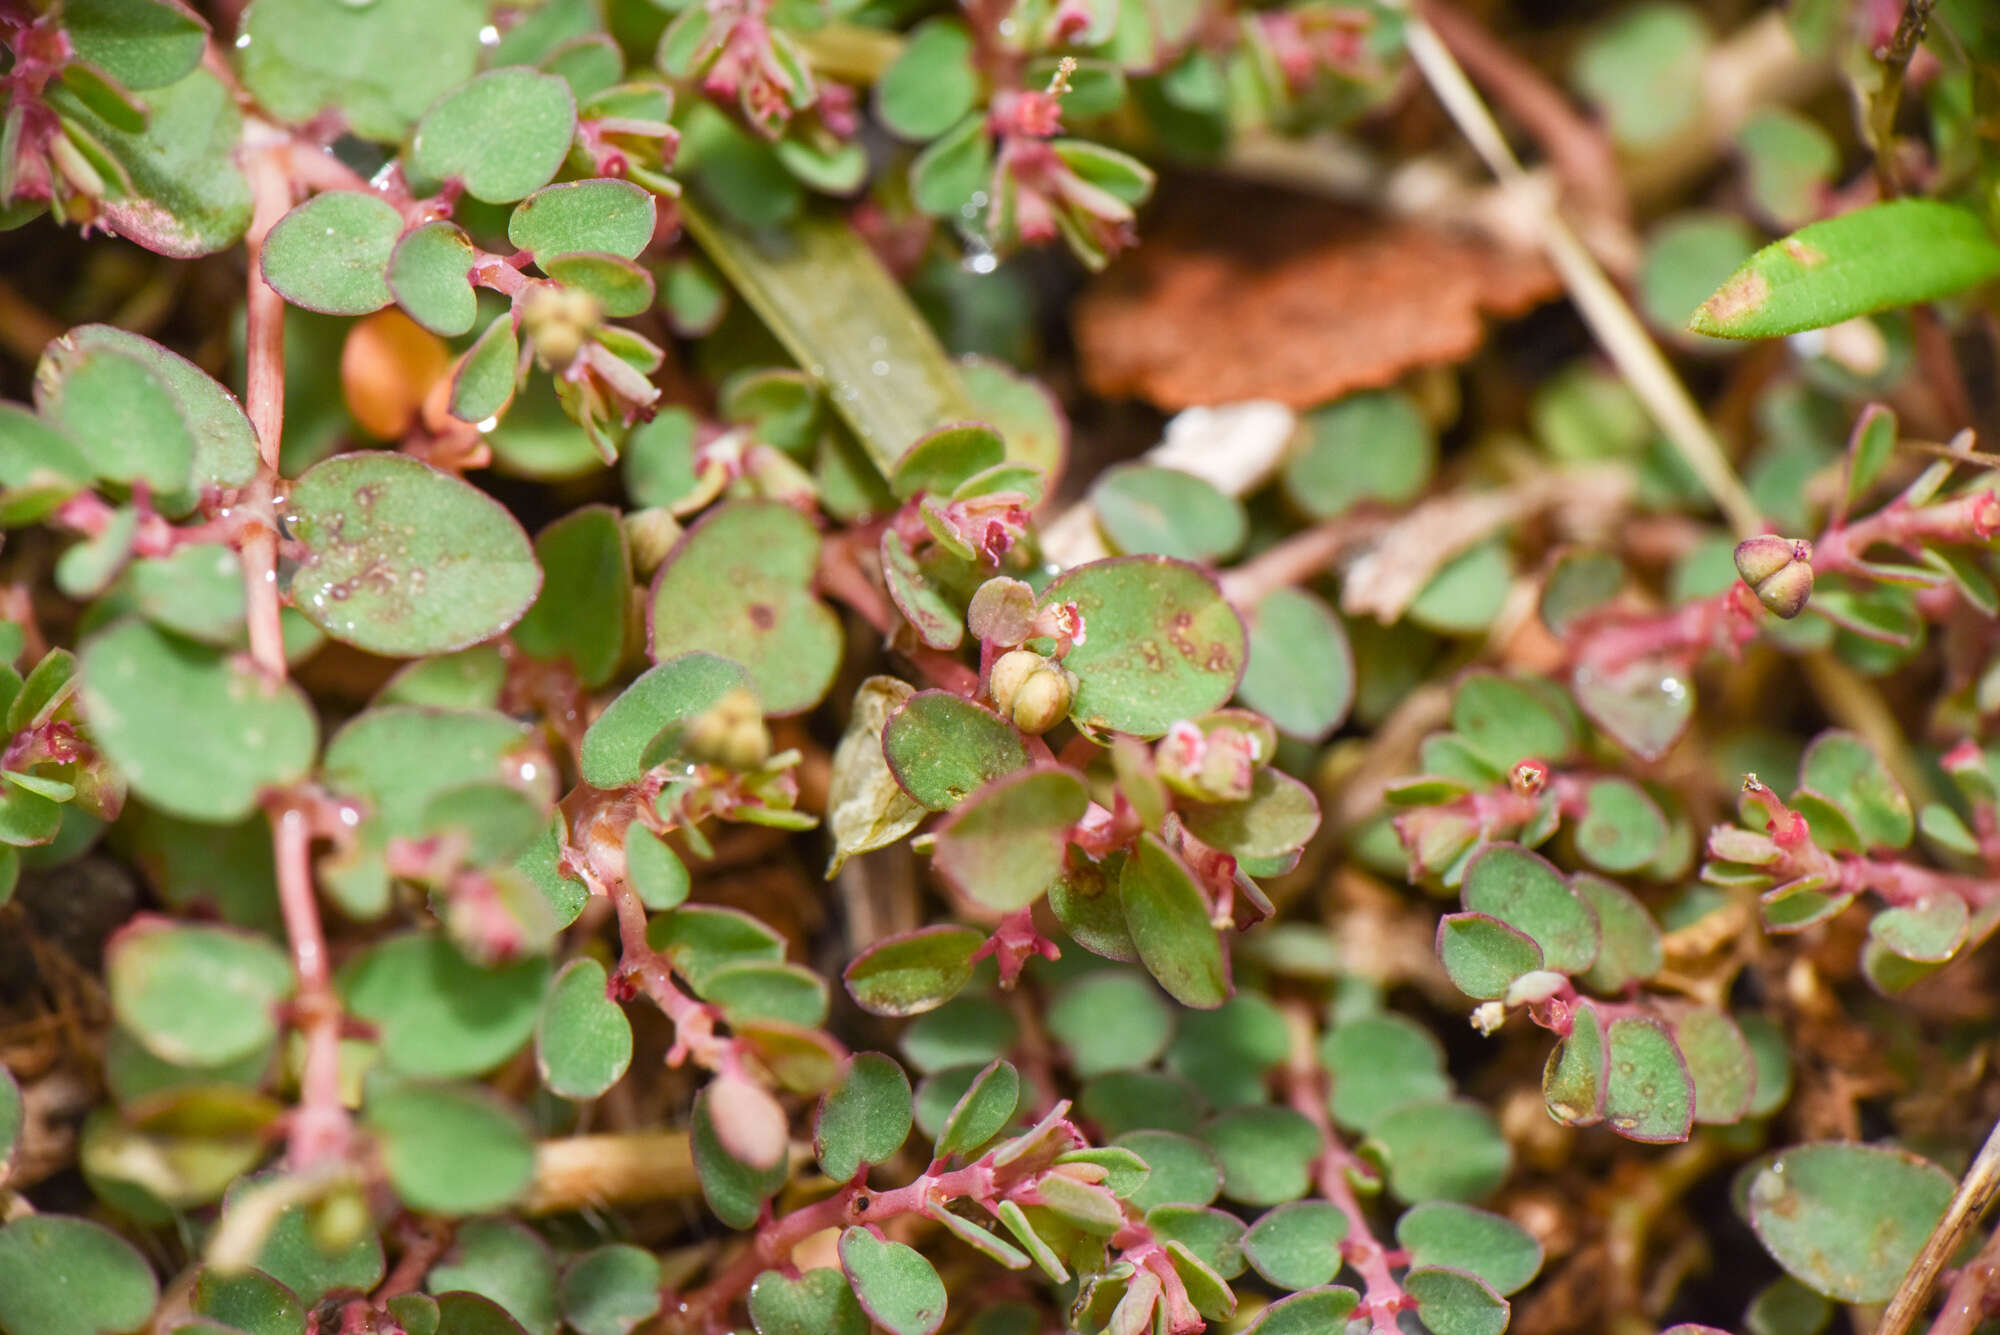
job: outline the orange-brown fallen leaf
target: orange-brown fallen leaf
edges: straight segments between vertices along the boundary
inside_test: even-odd
[[[399,439],[413,424],[426,396],[449,368],[450,355],[443,342],[392,307],[357,322],[346,338],[341,359],[341,381],[347,406],[362,429],[381,439]]]
[[[1414,367],[1456,362],[1470,355],[1484,338],[1484,316],[1516,317],[1561,291],[1560,280],[1539,255],[1504,250],[1487,241],[1420,222],[1377,215],[1348,206],[1232,182],[1229,188],[1176,192],[1142,220],[1142,244],[1094,282],[1076,306],[1075,327],[1083,374],[1093,392],[1109,396],[1137,396],[1167,410],[1261,398],[1307,408],[1354,390],[1386,386]]]

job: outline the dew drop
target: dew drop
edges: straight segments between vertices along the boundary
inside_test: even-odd
[[[489,24],[482,27],[479,32],[478,39],[481,46],[488,49],[497,47],[500,40],[500,33],[494,25]]]
[[[252,43],[252,39],[250,35],[246,33],[238,36],[235,40],[234,45],[236,49],[241,50],[248,49]]]

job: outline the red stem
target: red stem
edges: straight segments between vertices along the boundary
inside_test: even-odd
[[[1377,1240],[1348,1175],[1351,1169],[1374,1176],[1372,1169],[1346,1146],[1332,1126],[1326,1102],[1326,1077],[1317,1060],[1312,1039],[1315,1025],[1309,1013],[1295,1006],[1287,1014],[1293,1033],[1292,1051],[1284,1074],[1289,1105],[1314,1124],[1324,1147],[1315,1167],[1315,1179],[1321,1195],[1348,1217],[1348,1233],[1340,1248],[1344,1261],[1356,1271],[1364,1283],[1363,1300],[1352,1316],[1370,1320],[1372,1335],[1399,1335],[1397,1314],[1416,1305],[1392,1273],[1392,1252]]]

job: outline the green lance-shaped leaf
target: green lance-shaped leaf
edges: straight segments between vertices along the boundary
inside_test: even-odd
[[[513,625],[532,603],[543,578],[525,534],[505,508],[466,482],[401,454],[375,452],[337,456],[313,467],[294,483],[290,498],[291,528],[305,554],[290,586],[295,606],[330,636],[374,653],[407,657],[453,651],[477,643]]]
[[[580,1335],[628,1335],[641,1323],[655,1315],[660,1308],[662,1275],[659,1260],[651,1253],[632,1244],[601,1245],[577,1256],[564,1268],[558,1283],[558,1304],[564,1321]]]
[[[811,591],[819,559],[820,537],[810,521],[789,506],[773,502],[732,502],[712,511],[686,533],[658,572],[650,601],[652,655],[662,661],[690,651],[706,651],[741,664],[749,673],[767,713],[780,716],[803,712],[823,698],[839,665],[842,637],[840,621]]]
[[[0,1068],[0,1180],[4,1180],[20,1136],[23,1125],[24,1108],[19,1088],[13,1076],[3,1068]]]
[[[1855,1144],[1822,1143],[1796,1147],[1769,1157],[1750,1180],[1747,1198],[1749,1220],[1768,1252],[1795,1278],[1821,1293],[1845,1302],[1874,1303],[1888,1300],[1942,1216],[1955,1188],[1951,1177],[1935,1165],[1904,1150]]]
[[[934,866],[955,888],[977,903],[1004,913],[1025,908],[1040,898],[1061,872],[1067,832],[1085,814],[1090,798],[1079,776],[1054,765],[1021,770],[988,784],[967,798],[938,829]]]
[[[847,1276],[841,1270],[824,1268],[806,1271],[794,1280],[775,1270],[764,1272],[753,1282],[747,1300],[750,1317],[758,1335],[868,1335],[869,1320],[857,1300]]]
[[[1218,931],[1211,921],[1208,902],[1186,867],[1155,835],[1145,834],[1125,864],[1117,888],[1130,935],[1144,965],[1169,993],[1184,1004],[1205,1010],[1218,1007],[1229,998],[1231,987],[1228,965]]]
[[[943,425],[977,416],[954,366],[901,285],[863,240],[837,215],[813,212],[784,228],[753,231],[685,196],[678,207],[691,235],[802,368],[822,384],[835,411],[849,424],[876,469],[887,478],[912,442]]]
[[[934,1009],[955,996],[971,980],[974,954],[985,942],[984,933],[957,925],[938,925],[886,938],[865,949],[847,967],[842,976],[849,993],[863,1009],[877,1015],[908,1016]]]
[[[286,954],[266,938],[231,928],[185,925],[147,915],[130,923],[107,947],[106,968],[114,1012],[120,1023],[156,1057],[184,1066],[216,1066],[251,1054],[267,1046],[277,1033],[277,1007],[293,993],[294,977]]]
[[[983,785],[1019,770],[1027,763],[1027,753],[1018,731],[988,710],[947,691],[931,690],[915,693],[891,716],[881,735],[880,747],[897,782],[914,798],[932,811],[947,811]]]
[[[288,683],[272,683],[240,659],[130,620],[87,640],[81,655],[81,701],[95,741],[135,792],[165,813],[196,821],[223,825],[250,815],[264,791],[297,781],[309,770],[316,747],[316,720],[302,693]]]
[[[535,192],[515,207],[507,225],[508,239],[516,247],[542,258],[577,252],[597,252],[634,260],[652,239],[657,209],[651,193],[627,181],[599,179],[548,186]]]
[[[114,1335],[139,1329],[149,1318],[159,1294],[151,1266],[131,1245],[102,1226],[80,1218],[41,1213],[17,1219],[0,1229],[0,1330],[9,1335]]]
[[[862,1308],[874,1323],[894,1335],[934,1335],[942,1324],[946,1308],[946,1289],[934,1268],[920,1253],[902,1244],[881,1239],[862,1227],[850,1227],[843,1232],[838,1243],[841,1265]]]
[[[378,196],[358,191],[330,191],[313,197],[286,214],[272,229],[261,252],[261,270],[266,281],[292,304],[327,315],[365,315],[393,301],[387,275],[403,222],[396,208]]]
[[[467,423],[482,424],[506,411],[516,392],[520,348],[511,314],[503,313],[491,321],[458,362],[452,378],[451,414]]]
[[[577,1099],[595,1098],[616,1083],[630,1064],[633,1044],[630,1025],[621,1007],[606,996],[607,975],[602,963],[585,958],[571,961],[554,979],[543,1001],[536,1030],[537,1064],[544,1083],[554,1093]]]
[[[576,127],[575,101],[567,83],[558,77],[518,67],[492,70],[445,94],[426,113],[414,132],[410,160],[416,172],[433,181],[460,180],[468,194],[487,203],[507,203],[524,198],[553,179],[568,152]]]
[[[1971,289],[2000,275],[2000,246],[1977,213],[1935,200],[1903,199],[1873,205],[1809,225],[1759,251],[1692,315],[1688,328],[1700,333],[1738,339],[1768,338],[1831,325],[1879,310],[1936,300]]]
[[[1196,717],[1222,706],[1236,690],[1243,672],[1248,641],[1241,621],[1210,577],[1191,565],[1159,557],[1122,557],[1088,563],[1068,571],[1044,590],[1044,605],[1074,603],[1084,619],[1085,637],[1063,661],[1079,680],[1072,711],[1079,724],[1149,737],[1162,735],[1177,721]]]
[[[900,1065],[881,1053],[863,1053],[855,1055],[840,1083],[821,1098],[814,1124],[814,1145],[822,1170],[833,1181],[852,1179],[862,1166],[886,1161],[898,1151],[907,1138],[912,1124],[910,1084]]]

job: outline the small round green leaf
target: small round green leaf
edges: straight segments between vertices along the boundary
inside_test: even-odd
[[[379,1027],[383,1060],[393,1069],[412,1075],[444,1077],[472,1076],[488,1071],[521,1049],[533,1035],[551,970],[548,959],[536,956],[488,970],[469,962],[446,937],[436,932],[413,931],[384,939],[347,964],[338,974],[339,989],[351,1012]]]
[[[242,43],[236,53],[244,81],[259,106],[283,121],[298,125],[327,110],[337,110],[346,129],[362,138],[388,144],[400,140],[433,99],[473,77],[480,57],[479,30],[489,17],[483,0],[429,0],[421,5],[382,3],[357,6],[341,0],[256,0],[244,14]]]
[[[85,325],[71,329],[47,349],[45,365],[55,370],[74,364],[71,358],[86,357],[97,350],[121,353],[142,363],[170,394],[193,433],[194,445],[190,487],[242,485],[254,475],[258,462],[257,440],[243,409],[232,394],[197,365],[149,339],[109,325]],[[162,509],[171,515],[194,508],[193,495],[160,497]]]
[[[1565,973],[1582,972],[1594,962],[1600,948],[1599,927],[1588,905],[1570,889],[1558,872],[1545,860],[1516,845],[1496,845],[1476,855],[1466,869],[1462,899],[1467,911],[1488,914],[1521,932],[1541,948],[1543,968]]]
[[[298,781],[309,769],[316,746],[317,720],[297,687],[270,682],[241,659],[131,620],[112,627],[86,642],[81,655],[81,697],[94,740],[137,794],[167,814],[222,825],[250,815],[264,791]]]
[[[934,1335],[942,1324],[946,1309],[946,1289],[934,1268],[921,1254],[903,1244],[880,1239],[863,1227],[848,1227],[839,1239],[840,1262],[861,1306],[872,1321],[894,1335]]]
[[[569,1098],[586,1099],[599,1096],[622,1077],[632,1058],[632,1032],[622,1008],[607,997],[607,974],[601,963],[582,957],[567,964],[551,983],[541,1007],[536,1033],[537,1063],[544,1083],[551,1091]]]
[[[558,77],[516,67],[492,70],[445,94],[425,113],[412,138],[411,163],[419,174],[435,181],[459,180],[472,197],[492,204],[518,201],[549,182],[560,168],[576,130],[576,106],[568,84]]]
[[[9,1335],[115,1335],[140,1329],[152,1313],[159,1289],[151,1267],[131,1245],[101,1226],[84,1219],[49,1213],[18,1218],[0,1229],[0,1330]]]
[[[415,322],[434,333],[451,339],[469,331],[477,319],[477,297],[469,276],[476,257],[475,247],[462,229],[441,218],[424,224],[401,236],[389,258],[386,281],[393,298]]]
[[[762,1273],[752,1284],[746,1304],[757,1335],[868,1335],[869,1317],[864,1313],[845,1274],[841,1270],[822,1268],[805,1271],[795,1281],[774,1270]]]
[[[514,208],[507,225],[508,240],[518,249],[532,252],[539,258],[574,252],[601,252],[632,261],[653,238],[657,206],[651,193],[627,181],[598,179],[549,186],[533,193]]]
[[[973,107],[979,93],[980,78],[974,64],[972,39],[961,21],[943,18],[926,21],[913,29],[894,62],[884,72],[875,89],[877,115],[893,133],[915,142],[937,137]]]
[[[580,769],[585,780],[596,787],[610,789],[636,783],[646,771],[645,757],[653,741],[669,729],[713,706],[724,694],[749,682],[741,665],[711,653],[692,652],[666,660],[637,677],[597,717],[586,732],[580,752]]]
[[[1498,919],[1483,913],[1462,913],[1443,916],[1437,929],[1436,950],[1448,976],[1463,993],[1477,1000],[1496,1000],[1504,997],[1516,979],[1543,966],[1542,950],[1531,937]]]
[[[694,1103],[691,1128],[693,1158],[702,1193],[711,1211],[730,1229],[749,1229],[757,1220],[766,1199],[782,1186],[787,1176],[786,1155],[781,1152],[773,1166],[762,1171],[735,1159],[728,1153],[717,1134],[711,1110],[713,1083],[701,1089]]]
[[[1331,1282],[1342,1266],[1341,1243],[1350,1227],[1346,1214],[1337,1207],[1325,1201],[1293,1201],[1263,1214],[1242,1238],[1243,1255],[1262,1277],[1280,1289],[1295,1290],[1314,1288]]]
[[[1585,1002],[1572,1008],[1570,1032],[1549,1056],[1543,1075],[1543,1093],[1550,1115],[1561,1124],[1573,1126],[1590,1125],[1602,1119],[1609,1076],[1607,1043],[1602,1021],[1595,1006]]]
[[[1501,1335],[1509,1321],[1509,1304],[1482,1279],[1466,1271],[1436,1267],[1416,1267],[1403,1278],[1404,1289],[1417,1301],[1417,1314],[1432,1335]]]
[[[1147,1166],[1147,1176],[1129,1198],[1133,1208],[1145,1211],[1168,1204],[1206,1206],[1220,1194],[1224,1169],[1214,1151],[1204,1142],[1177,1132],[1149,1128],[1127,1132],[1117,1137],[1116,1145],[1136,1153]]]
[[[1040,898],[1061,872],[1067,832],[1085,814],[1090,798],[1078,775],[1056,766],[1022,769],[990,783],[966,799],[938,829],[933,863],[938,872],[970,900],[1004,913],[1026,908]]]
[[[1274,1106],[1254,1106],[1226,1112],[1202,1128],[1202,1139],[1214,1150],[1224,1170],[1223,1193],[1231,1199],[1253,1206],[1271,1206],[1303,1196],[1310,1186],[1312,1166],[1326,1146],[1309,1119],[1293,1109]]]
[[[577,508],[549,525],[535,539],[534,552],[544,576],[540,595],[513,630],[513,641],[533,658],[569,661],[585,688],[601,687],[616,671],[624,654],[626,621],[633,582],[630,558],[617,512],[609,506],[594,505]]]
[[[1577,873],[1570,878],[1570,887],[1590,908],[1599,922],[1601,945],[1597,958],[1578,980],[1585,986],[1602,994],[1614,995],[1656,974],[1665,962],[1660,928],[1644,905],[1620,885],[1588,873]]]
[[[1153,554],[1211,565],[1235,553],[1247,535],[1247,522],[1241,504],[1204,479],[1176,469],[1132,463],[1109,469],[1101,474],[1089,493],[1100,526],[1118,552],[1130,555]]]
[[[659,570],[650,602],[650,634],[654,658],[661,661],[689,651],[702,650],[740,663],[750,674],[767,712],[780,716],[798,713],[819,702],[829,687],[840,660],[842,633],[838,618],[810,592],[819,557],[820,537],[810,521],[789,506],[773,502],[733,502],[714,510],[689,530]]]
[[[300,1298],[278,1281],[261,1271],[250,1269],[226,1275],[205,1267],[196,1279],[190,1303],[192,1310],[225,1326],[254,1335],[304,1335],[307,1324],[306,1308]]]
[[[376,195],[344,190],[322,193],[293,209],[273,227],[261,251],[261,270],[266,281],[292,304],[329,315],[365,315],[389,304],[394,298],[386,278],[402,227],[402,218],[393,205]]]
[[[1599,869],[1616,873],[1630,873],[1644,868],[1657,857],[1667,834],[1667,819],[1639,785],[1621,778],[1606,778],[1594,781],[1586,788],[1584,813],[1575,830],[1577,849],[1588,862]]]
[[[1956,1183],[1939,1167],[1913,1154],[1892,1148],[1828,1142],[1801,1146],[1775,1154],[1752,1178],[1747,1195],[1750,1221],[1768,1252],[1794,1277],[1816,1291],[1845,1302],[1876,1303],[1888,1300],[1943,1215]]]
[[[1306,443],[1289,459],[1282,474],[1285,493],[1309,519],[1333,518],[1361,502],[1371,500],[1402,504],[1415,500],[1429,481],[1436,462],[1436,436],[1415,403],[1406,395],[1392,391],[1355,393],[1305,415]]]
[[[911,796],[933,811],[948,810],[983,785],[1020,769],[1027,764],[1027,752],[1018,731],[990,711],[942,689],[915,693],[891,716],[882,734],[881,748],[896,779]]]
[[[296,606],[328,635],[373,653],[409,657],[463,649],[513,625],[534,601],[542,576],[524,532],[505,508],[467,483],[402,454],[374,452],[338,456],[314,466],[293,484],[289,506],[293,531],[305,553],[290,590]]]
[[[1140,556],[1100,560],[1073,568],[1048,586],[1043,605],[1074,603],[1084,619],[1085,636],[1063,661],[1079,680],[1072,716],[1083,725],[1150,737],[1162,735],[1177,721],[1196,717],[1221,706],[1236,691],[1245,662],[1246,636],[1242,624],[1211,579],[1193,566],[1161,557]]]
[[[974,953],[986,941],[983,932],[955,925],[938,925],[886,938],[865,949],[846,968],[842,977],[852,998],[865,1010],[877,1015],[908,1016],[934,1009],[957,994],[971,979]]]
[[[1686,1138],[1693,1121],[1695,1099],[1693,1083],[1684,1058],[1665,1025],[1648,1017],[1628,1017],[1614,1020],[1606,1032],[1608,1063],[1603,1115],[1612,1128],[1629,1139],[1654,1143],[1678,1142]]]
[[[607,1244],[578,1255],[566,1266],[559,1281],[558,1298],[563,1320],[580,1335],[627,1335],[660,1309],[662,1280],[660,1262],[651,1252],[629,1244]]]
[[[277,1006],[293,992],[294,980],[288,956],[267,939],[231,928],[184,925],[148,915],[125,927],[108,946],[106,966],[114,1013],[122,1025],[158,1058],[184,1066],[218,1066],[266,1047],[276,1034]]]
[[[1137,970],[1107,969],[1090,973],[1064,986],[1048,1004],[1045,1020],[1048,1031],[1063,1046],[1071,1068],[1080,1079],[1115,1070],[1132,1069],[1152,1064],[1166,1048],[1174,1032],[1176,1013],[1152,982]]]
[[[865,1165],[883,1162],[893,1156],[907,1139],[912,1123],[910,1084],[900,1065],[881,1053],[860,1053],[854,1057],[840,1083],[821,1098],[813,1125],[815,1150],[823,1172],[833,1181],[848,1181]]]
[[[1412,1205],[1432,1200],[1474,1201],[1491,1193],[1505,1178],[1512,1162],[1511,1148],[1485,1108],[1465,1100],[1451,1099],[1407,1104],[1371,1128],[1370,1138],[1386,1158],[1390,1191]]]
[[[375,1136],[391,1186],[407,1207],[423,1212],[464,1215],[501,1209],[528,1187],[533,1171],[533,1143],[514,1109],[481,1087],[390,1082],[371,1091],[363,1107],[363,1124]]]
[[[36,369],[35,401],[44,421],[72,441],[99,477],[118,482],[144,482],[158,492],[175,494],[189,487],[196,450],[196,434],[173,389],[145,358],[100,340],[86,342],[59,339],[49,343]],[[44,468],[62,462],[49,440],[30,441]]]
[[[1320,1335],[1324,1332],[1343,1329],[1349,1315],[1358,1304],[1360,1296],[1355,1290],[1342,1286],[1330,1286],[1301,1291],[1267,1306],[1245,1330],[1243,1335]]]
[[[555,1335],[558,1319],[555,1258],[547,1244],[527,1227],[510,1219],[467,1220],[456,1232],[450,1252],[429,1270],[424,1286],[432,1293],[471,1292],[489,1299],[506,1311],[529,1335]]]
[[[1406,1103],[1440,1099],[1451,1092],[1443,1050],[1431,1032],[1407,1016],[1387,1012],[1361,1015],[1334,1026],[1321,1040],[1319,1058],[1333,1079],[1327,1106],[1335,1122],[1365,1132]]]
[[[1265,715],[1281,732],[1315,742],[1323,740],[1345,719],[1354,696],[1355,676],[1352,652],[1342,622],[1320,598],[1299,588],[1280,588],[1267,595],[1249,613],[1248,659],[1239,692],[1242,703]]]
[[[1396,1242],[1410,1253],[1412,1267],[1444,1266],[1472,1273],[1502,1296],[1516,1292],[1532,1280],[1542,1265],[1542,1246],[1529,1232],[1502,1216],[1457,1203],[1439,1201],[1419,1205],[1404,1213],[1396,1224]]]

